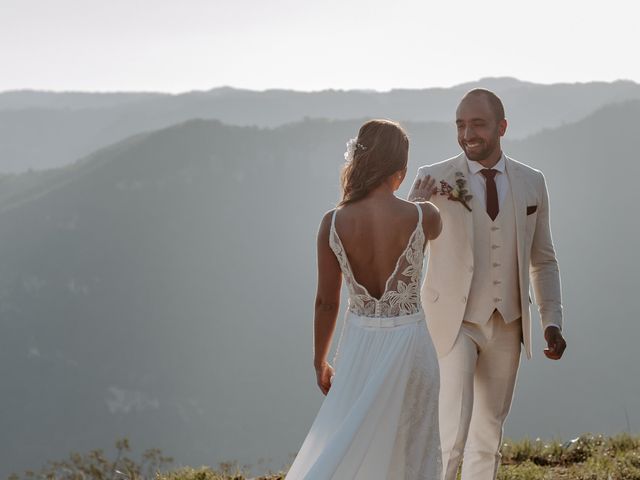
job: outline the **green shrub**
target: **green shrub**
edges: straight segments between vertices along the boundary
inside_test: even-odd
[[[34,480],[38,479],[47,480],[138,480],[154,478],[160,470],[173,462],[171,457],[164,456],[159,449],[150,449],[145,451],[139,460],[130,459],[131,448],[128,439],[121,439],[116,442],[116,457],[112,460],[108,459],[100,448],[85,454],[72,453],[67,460],[59,461],[51,461],[42,469],[38,472],[34,471],[27,471],[23,475],[13,474],[8,478],[11,480]]]

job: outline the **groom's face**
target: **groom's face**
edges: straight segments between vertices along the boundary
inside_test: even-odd
[[[464,98],[459,105],[456,114],[457,135],[459,144],[469,159],[473,161],[481,161],[500,155],[500,138],[506,132],[506,120],[499,121],[488,100],[482,95],[471,95]]]

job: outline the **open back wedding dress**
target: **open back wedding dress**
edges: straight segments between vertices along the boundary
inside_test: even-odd
[[[439,374],[437,355],[428,332],[419,296],[425,241],[422,225],[422,208],[418,204],[418,221],[406,248],[397,261],[395,270],[387,280],[385,290],[379,300],[372,296],[355,278],[335,225],[336,210],[333,214],[330,236],[330,245],[338,260],[349,291],[349,302],[343,329],[334,361],[336,372],[331,387],[287,476],[286,480],[418,480],[441,480],[441,457],[438,418]]]

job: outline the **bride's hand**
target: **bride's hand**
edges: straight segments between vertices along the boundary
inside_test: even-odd
[[[327,362],[325,361],[320,363],[320,365],[316,366],[317,385],[325,396],[327,394],[331,386],[331,382],[335,372],[332,366]]]
[[[424,202],[429,201],[432,196],[437,192],[437,187],[435,178],[428,175],[421,179],[417,179],[412,188],[409,197],[409,201],[418,202]]]

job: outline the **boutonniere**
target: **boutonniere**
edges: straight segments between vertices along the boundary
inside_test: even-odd
[[[468,203],[473,197],[466,188],[466,180],[462,172],[455,172],[455,187],[452,186],[444,180],[440,180],[440,195],[447,196],[447,200],[458,201],[470,212],[472,211],[468,204]]]

